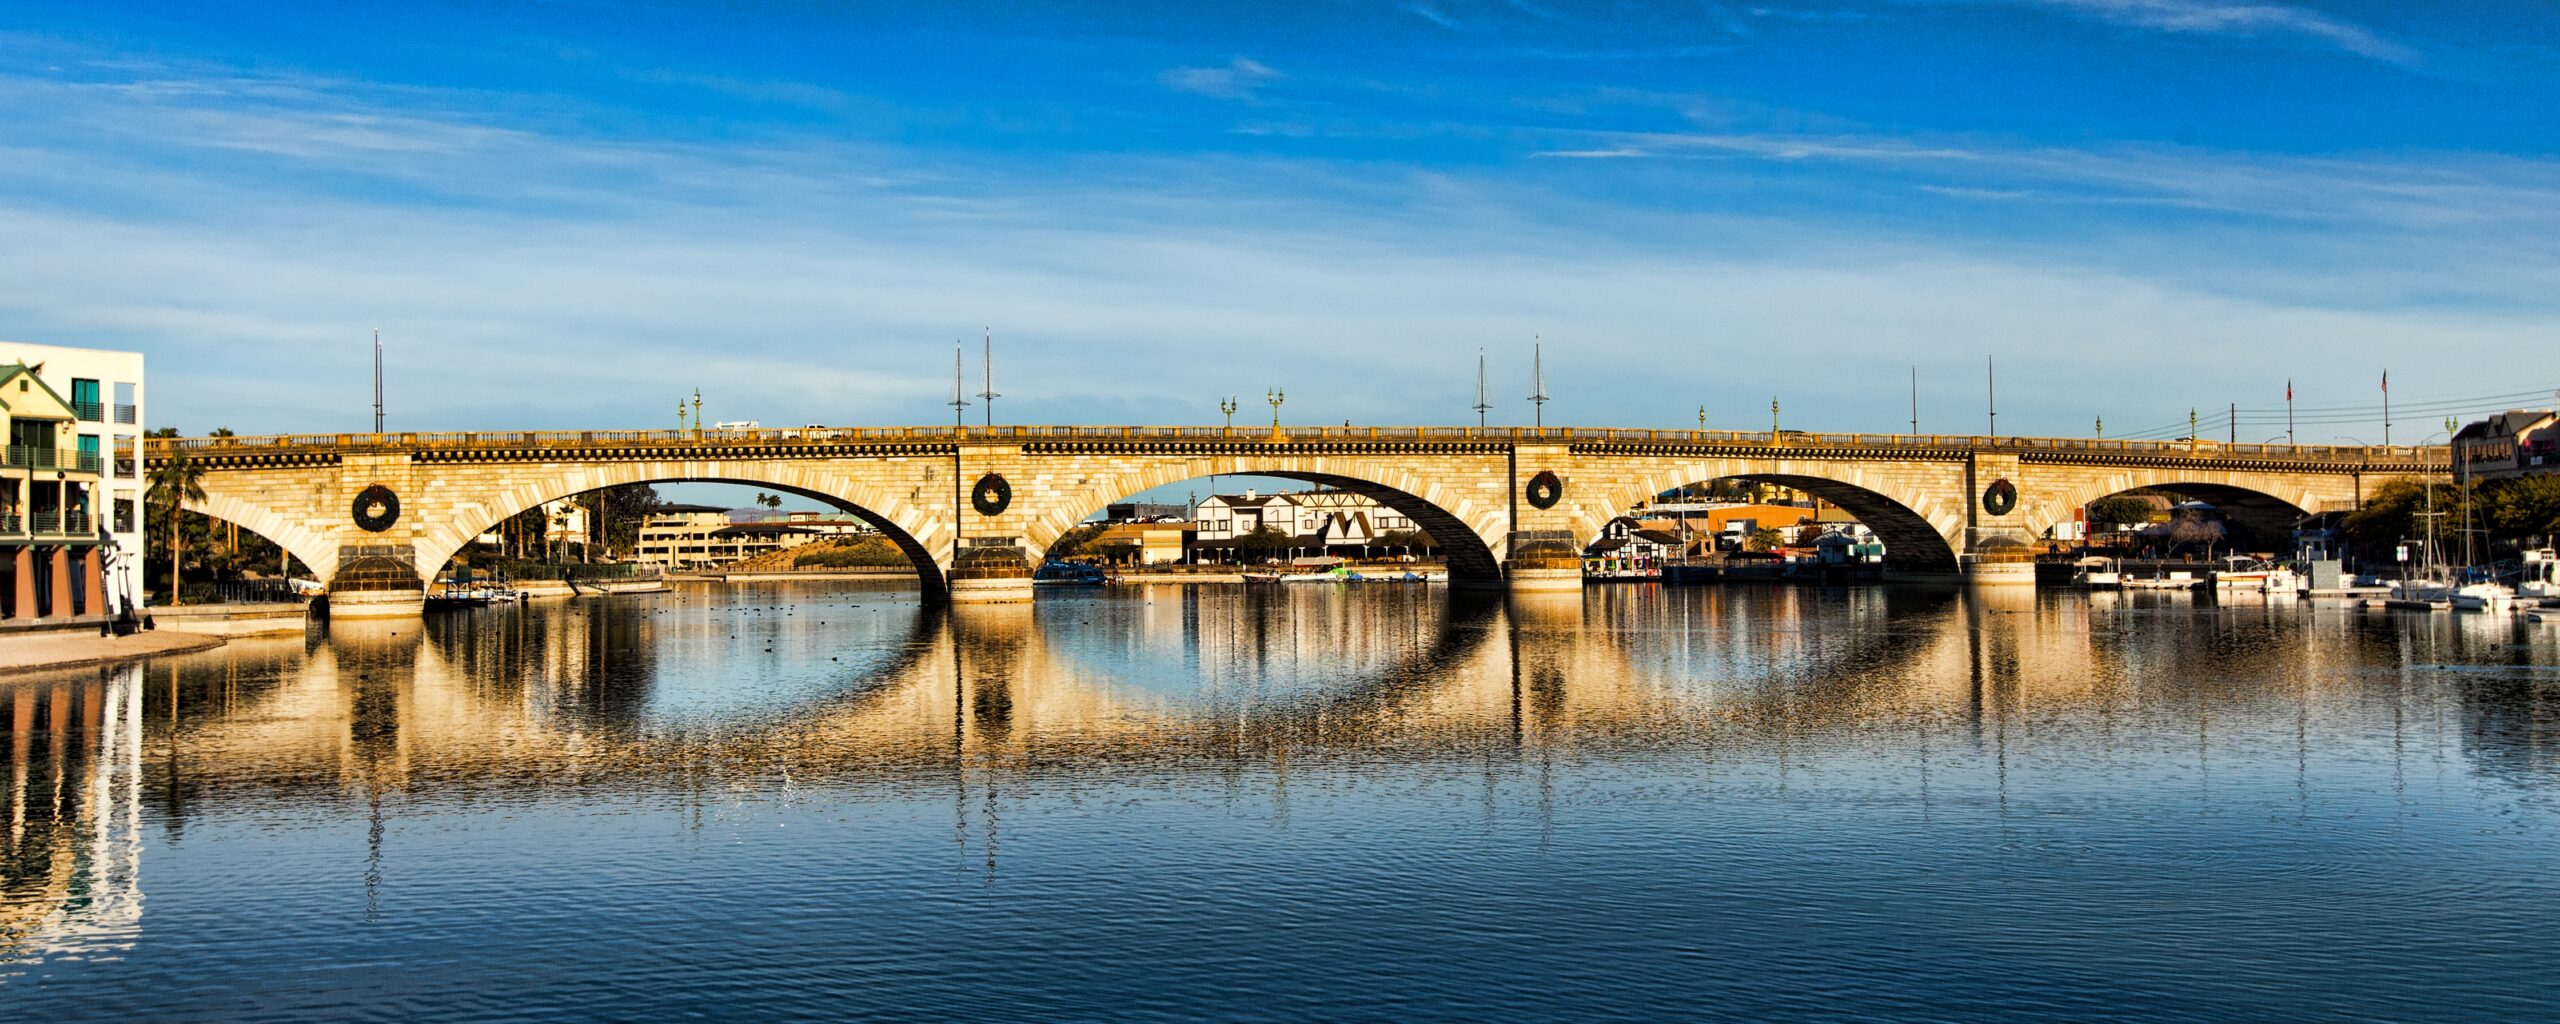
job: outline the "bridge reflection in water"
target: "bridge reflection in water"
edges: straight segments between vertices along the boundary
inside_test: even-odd
[[[998,810],[1008,801],[1126,784],[1150,791],[1250,792],[1287,816],[1293,777],[1354,778],[1378,765],[1434,779],[1481,777],[1487,814],[1519,792],[1544,821],[1578,763],[1674,758],[1683,784],[1741,794],[2006,807],[2015,784],[2096,801],[2144,788],[2205,786],[2219,758],[2289,766],[2306,790],[2321,770],[2435,772],[2467,754],[2490,777],[2548,784],[2560,711],[2512,673],[2551,670],[2555,644],[2480,620],[2386,619],[2317,606],[2198,608],[2188,598],[1921,589],[1598,588],[1585,597],[1472,595],[1422,587],[1146,587],[1085,592],[1023,605],[940,607],[895,591],[777,586],[505,609],[426,622],[345,622],[309,639],[259,640],[137,668],[0,684],[0,711],[9,718],[6,862],[0,869],[0,957],[24,961],[113,948],[139,929],[144,813],[171,836],[208,813],[365,816],[368,893],[380,880],[386,822],[497,797],[624,795],[702,801],[947,794],[974,870],[996,871]],[[2464,664],[2503,666],[2508,675],[2467,675]]]

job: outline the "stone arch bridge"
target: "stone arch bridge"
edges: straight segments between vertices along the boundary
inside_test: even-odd
[[[1529,589],[1577,589],[1580,548],[1637,502],[1688,483],[1727,478],[1781,483],[1837,503],[1883,537],[1893,574],[1989,582],[2032,581],[2025,546],[2093,499],[2147,487],[2211,500],[2243,523],[2281,531],[2303,514],[2352,508],[2382,479],[2447,471],[2444,448],[2331,447],[1934,435],[1883,435],[1558,428],[1329,427],[1281,432],[1208,427],[1016,427],[349,434],[155,439],[147,457],[155,462],[183,455],[204,468],[205,499],[188,507],[275,540],[329,583],[334,614],[415,614],[425,583],[472,538],[526,508],[595,489],[631,483],[730,482],[802,494],[854,511],[912,557],[928,596],[966,601],[1028,599],[1030,567],[1060,535],[1106,505],[1152,487],[1210,475],[1255,474],[1315,482],[1366,495],[1407,515],[1446,551],[1454,583]]]

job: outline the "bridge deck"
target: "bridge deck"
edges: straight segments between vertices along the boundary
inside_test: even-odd
[[[2152,459],[2306,463],[2342,468],[2442,470],[2450,465],[2449,449],[2441,446],[2335,446],[1970,435],[1668,430],[1642,428],[1290,427],[1277,433],[1263,427],[1167,426],[812,427],[764,429],[416,432],[162,438],[150,439],[146,456],[154,462],[180,449],[196,456],[249,458],[379,451],[533,454],[542,451],[611,448],[661,449],[675,447],[825,448],[1009,443],[1104,448],[1133,444],[1318,447],[1405,444],[1431,448],[1482,445],[1549,445],[1666,448],[1924,459],[1992,452],[2077,460]]]

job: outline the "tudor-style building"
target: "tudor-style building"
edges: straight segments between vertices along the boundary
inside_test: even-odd
[[[90,622],[142,604],[144,482],[139,454],[142,355],[0,342],[0,423],[5,425],[8,446],[0,463],[0,625]]]

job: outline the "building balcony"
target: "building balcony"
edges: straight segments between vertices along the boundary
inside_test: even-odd
[[[103,459],[101,454],[40,446],[10,445],[6,451],[6,464],[8,468],[31,469],[56,469],[71,472],[94,474],[101,473]]]
[[[25,518],[16,510],[0,511],[0,535],[8,535],[13,536],[23,534],[25,529]]]
[[[30,518],[29,535],[41,537],[86,537],[93,533],[92,520],[88,513],[78,510],[59,511],[53,510],[37,510]]]
[[[133,425],[138,423],[138,406],[134,404],[116,404],[115,409],[115,423]]]
[[[93,401],[80,402],[80,401],[69,403],[77,419],[84,422],[104,422],[104,408],[101,403]]]

